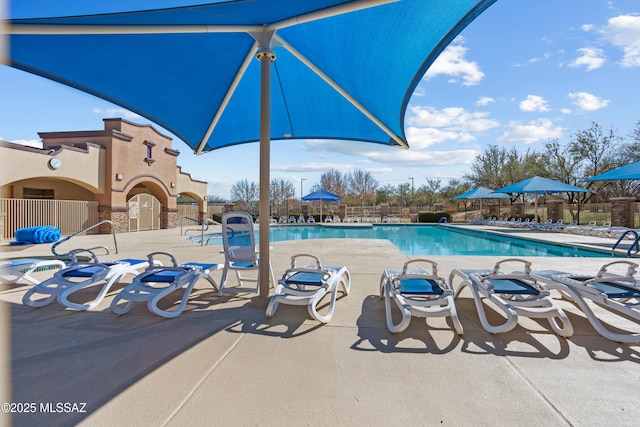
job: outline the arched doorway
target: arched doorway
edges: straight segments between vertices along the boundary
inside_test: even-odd
[[[129,214],[129,231],[137,231],[156,230],[161,228],[161,204],[159,200],[150,194],[143,193],[133,196],[128,200]]]

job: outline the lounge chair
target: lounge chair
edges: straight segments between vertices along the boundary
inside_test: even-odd
[[[327,223],[331,223],[332,221],[332,220],[331,216],[327,216],[324,218],[324,222]]]
[[[466,285],[471,289],[480,321],[484,329],[491,333],[498,333],[510,331],[518,324],[518,316],[537,318],[547,318],[553,330],[560,336],[569,337],[573,334],[573,328],[567,316],[551,297],[549,291],[539,284],[531,275],[531,262],[515,258],[511,258],[497,262],[492,270],[468,270],[454,269],[451,273],[449,279],[450,288],[454,289],[453,282],[456,276],[462,279],[459,286],[455,291],[454,298],[458,297]],[[485,310],[484,299],[491,301],[504,313],[506,319],[502,324],[495,326],[489,323]],[[507,274],[500,271],[500,267],[506,263],[514,263],[523,264],[523,270]]]
[[[401,332],[407,328],[412,316],[421,317],[443,317],[450,316],[457,334],[463,334],[463,329],[458,317],[453,298],[454,294],[452,290],[444,280],[437,275],[437,263],[424,259],[416,259],[406,262],[401,270],[385,269],[380,280],[380,297],[385,299],[385,306],[387,327],[391,333]],[[402,314],[402,319],[397,325],[393,325],[391,305],[391,299],[395,302]],[[410,264],[427,263],[431,265],[431,271],[427,271],[419,266],[409,269]]]
[[[280,216],[279,221],[279,223],[287,223],[287,217],[285,216]]]
[[[332,222],[337,223],[341,223],[341,218],[338,216],[334,215],[332,219]]]
[[[218,264],[206,264],[190,262],[183,264],[178,264],[172,255],[164,252],[155,252],[148,255],[148,267],[144,272],[138,275],[116,295],[110,306],[111,311],[119,315],[127,313],[132,307],[134,302],[146,302],[149,310],[153,313],[166,318],[174,318],[180,315],[188,301],[192,289],[197,281],[205,278],[217,292],[217,284],[210,275],[211,272],[222,267]],[[158,303],[165,297],[177,290],[185,288],[180,302],[177,307],[171,310],[164,310],[158,307]],[[170,266],[159,266],[160,262],[156,259],[158,256],[170,258]],[[125,300],[125,304],[120,303]]]
[[[147,260],[129,259],[124,259],[113,262],[101,262],[93,251],[84,249],[77,249],[70,252],[71,262],[69,266],[58,271],[50,278],[38,284],[27,291],[23,297],[22,301],[25,305],[36,308],[45,306],[57,298],[58,302],[66,307],[77,310],[86,310],[96,307],[103,299],[112,286],[128,274],[135,276],[148,266]],[[92,301],[82,304],[70,301],[69,298],[73,293],[92,286],[101,286],[99,293]],[[78,260],[78,254],[86,253],[90,256],[90,261]],[[33,295],[47,295],[46,298],[33,300]]]
[[[272,317],[275,313],[279,304],[300,305],[306,305],[309,313],[313,318],[323,323],[328,323],[332,318],[334,312],[338,289],[341,285],[345,296],[350,292],[351,281],[349,271],[344,266],[323,266],[316,256],[305,254],[291,256],[291,268],[287,270],[278,282],[266,310],[267,317]],[[323,315],[318,312],[318,305],[326,295],[330,296],[329,306],[327,314]],[[308,263],[311,259],[314,263],[303,266],[297,265],[299,260],[304,260]]]
[[[297,223],[305,223],[305,220],[303,215],[300,215],[297,220]]]
[[[307,219],[307,223],[315,223],[315,218],[313,216],[309,216]]]
[[[288,223],[296,223],[296,218],[292,215],[290,215],[288,221]]]
[[[223,251],[225,259],[222,276],[218,292],[220,296],[225,292],[252,292],[257,293],[259,290],[259,254],[256,247],[254,228],[250,214],[243,212],[230,212],[223,215],[222,220]],[[229,271],[235,271],[239,286],[235,287],[228,287],[227,280]],[[255,277],[242,276],[242,272],[255,272]],[[269,266],[271,282],[276,283],[270,266]],[[247,283],[252,284],[248,289]]]
[[[619,332],[614,332],[604,326],[603,322],[593,310],[589,302],[627,320],[632,320],[640,326],[640,280],[635,275],[639,264],[625,260],[608,263],[604,265],[595,276],[589,275],[578,275],[554,270],[534,271],[532,275],[546,284],[548,288],[558,290],[562,295],[575,303],[583,312],[595,330],[604,337],[613,341],[624,343],[640,343],[640,333],[636,332],[623,333]],[[617,267],[626,268],[626,272],[620,274],[613,271]]]
[[[16,284],[22,280],[25,280],[36,285],[40,283],[40,280],[34,278],[31,274],[37,271],[47,270],[51,269],[52,270],[57,268],[61,269],[66,267],[66,265],[63,261],[56,259],[20,258],[22,259],[4,260],[0,260],[0,283],[7,284]]]

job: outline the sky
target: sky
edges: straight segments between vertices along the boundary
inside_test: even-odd
[[[427,183],[427,179],[440,179],[444,185],[451,179],[461,179],[468,172],[475,157],[492,144],[520,150],[539,150],[552,138],[566,144],[576,132],[590,128],[593,121],[627,139],[640,118],[640,3],[636,0],[499,0],[474,21],[453,41],[428,70],[413,94],[405,116],[405,130],[410,150],[360,142],[313,140],[274,141],[271,145],[271,178],[292,182],[298,196],[308,193],[324,173],[333,167],[345,174],[356,169],[369,171],[382,186],[411,183],[417,188]],[[151,122],[119,107],[87,94],[0,64],[0,140],[39,146],[38,132],[89,130],[103,130],[103,118],[119,117],[138,123]],[[232,185],[240,180],[259,181],[258,143],[252,143],[216,150],[197,157],[182,141],[156,125],[157,130],[174,138],[172,147],[179,150],[178,164],[195,179],[208,181],[208,193],[228,200]]]

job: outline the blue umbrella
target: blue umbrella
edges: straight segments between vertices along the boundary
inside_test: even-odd
[[[269,218],[270,140],[296,138],[321,138],[355,140],[408,147],[404,131],[404,115],[411,95],[425,72],[447,45],[495,0],[314,0],[298,1],[284,0],[222,1],[206,4],[185,0],[162,0],[164,9],[148,9],[148,3],[140,0],[113,0],[109,2],[56,2],[55,8],[49,0],[14,0],[9,9],[12,18],[6,24],[10,54],[6,64],[69,85],[124,107],[147,118],[175,134],[198,153],[247,142],[260,141],[260,217]],[[269,221],[263,220],[260,227],[261,277],[268,277]],[[268,282],[260,283],[260,296],[268,296]]]
[[[610,171],[605,173],[601,174],[583,180],[589,182],[595,181],[610,180],[640,180],[640,162],[636,162]]]
[[[329,201],[339,201],[342,197],[334,194],[323,189],[311,193],[303,197],[302,196],[302,200],[309,201],[321,201],[320,208],[320,219],[322,222],[322,201],[326,200]]]
[[[510,196],[506,194],[502,193],[496,193],[495,191],[485,187],[478,187],[463,193],[452,198],[452,200],[467,199],[480,199],[480,211],[482,215],[482,199],[491,199],[510,198]]]
[[[535,176],[534,177],[526,179],[502,188],[494,191],[497,193],[533,193],[535,196],[535,214],[537,219],[537,198],[538,194],[550,194],[564,192],[591,192],[591,190],[581,187],[564,183],[563,182]]]

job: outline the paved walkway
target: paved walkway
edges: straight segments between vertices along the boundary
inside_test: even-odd
[[[124,316],[113,315],[107,308],[117,289],[97,308],[88,312],[71,312],[54,303],[37,311],[19,303],[28,286],[2,286],[0,296],[12,345],[3,347],[12,364],[1,373],[15,403],[36,403],[36,413],[12,414],[13,425],[85,426],[300,425],[472,425],[476,426],[553,425],[637,425],[640,418],[640,346],[621,345],[600,337],[576,308],[563,300],[576,332],[569,341],[553,334],[547,322],[524,319],[514,331],[493,336],[482,330],[468,289],[456,300],[465,335],[457,336],[448,323],[440,319],[414,319],[407,330],[394,336],[385,329],[384,303],[378,297],[379,278],[384,267],[400,267],[408,258],[387,240],[330,240],[273,242],[272,263],[276,277],[283,273],[292,254],[307,252],[317,254],[325,264],[346,265],[352,274],[352,293],[338,300],[334,319],[324,327],[309,318],[305,307],[281,306],[271,320],[243,294],[218,297],[204,280],[198,283],[182,316],[171,320],[155,317],[141,304]],[[143,256],[157,249],[173,253],[179,261],[223,262],[219,246],[199,247],[184,241],[176,229],[118,235],[119,254],[104,255],[104,260]],[[530,258],[535,268],[594,273],[608,258],[549,258]],[[452,268],[485,268],[493,266],[500,256],[429,256],[439,263],[439,273],[446,278]],[[0,245],[0,258],[50,255],[50,245],[11,248]],[[76,237],[58,250],[103,245],[114,248],[110,235]],[[536,238],[579,241],[583,236],[534,233]],[[44,412],[64,402],[61,413]],[[589,239],[581,243],[604,244],[604,239]]]

